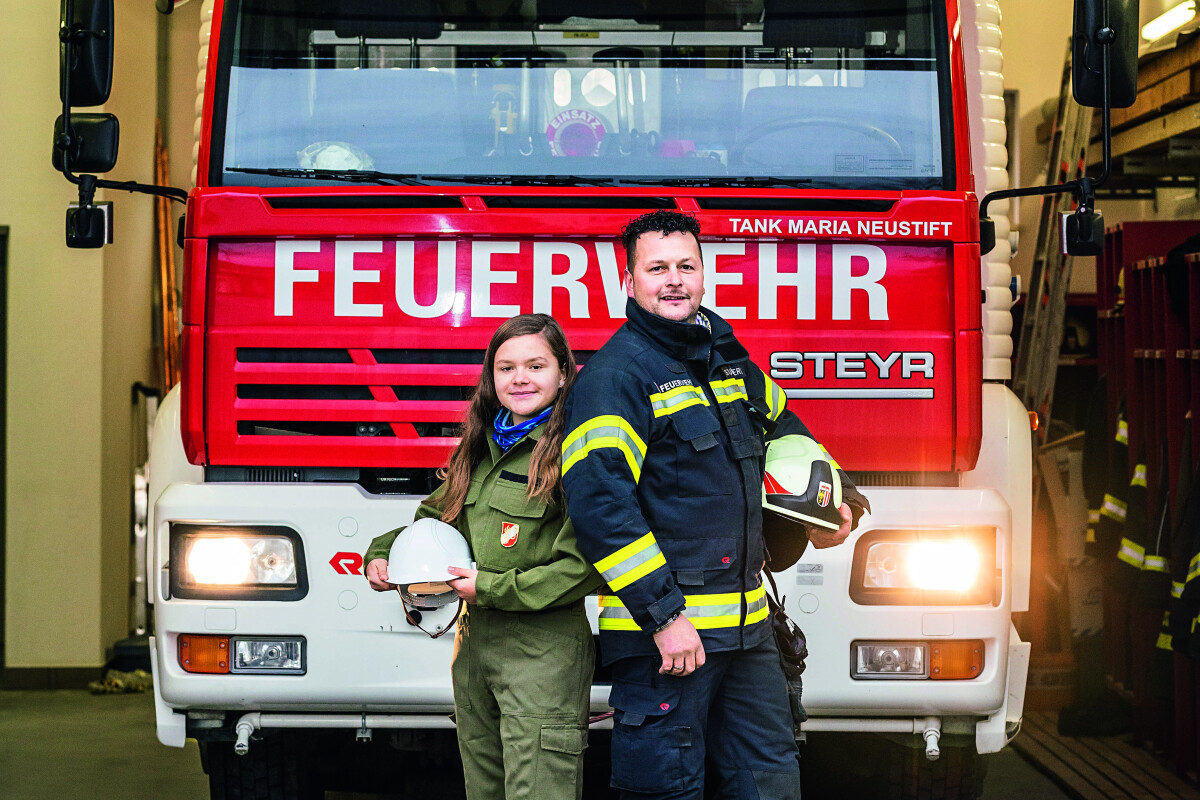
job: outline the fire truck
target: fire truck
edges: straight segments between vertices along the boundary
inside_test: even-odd
[[[182,382],[164,399],[151,444],[148,572],[155,623],[152,648],[158,739],[171,747],[198,739],[215,797],[294,797],[345,772],[354,752],[417,752],[454,772],[449,666],[453,636],[432,640],[407,620],[399,596],[368,589],[361,556],[373,537],[407,522],[446,462],[493,329],[523,311],[554,314],[583,364],[622,323],[626,301],[617,231],[631,218],[657,208],[693,214],[702,224],[707,306],[731,321],[753,358],[785,392],[789,403],[869,497],[873,508],[842,547],[814,551],[775,578],[810,647],[804,694],[807,748],[854,738],[858,754],[877,746],[887,757],[859,759],[856,772],[887,764],[899,797],[976,797],[985,754],[1001,751],[1020,728],[1029,651],[1011,621],[1027,608],[1030,576],[1030,426],[1027,411],[1006,386],[1011,348],[1009,237],[1003,202],[992,204],[995,249],[982,255],[978,195],[1007,186],[998,7],[994,0],[852,0],[825,4],[772,0],[715,0],[694,4],[623,0],[422,0],[204,0],[201,15],[194,182],[183,225]],[[453,608],[421,612],[428,631],[453,625]],[[91,234],[82,184],[75,236]],[[603,670],[592,689],[594,711],[607,710]]]

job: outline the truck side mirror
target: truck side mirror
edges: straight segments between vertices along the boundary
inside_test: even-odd
[[[1103,52],[1107,48],[1109,57],[1108,71],[1110,108],[1126,108],[1134,104],[1137,88],[1137,63],[1139,0],[1075,0],[1072,57],[1073,98],[1081,105],[1099,108],[1104,106],[1104,83]]]
[[[52,161],[54,168],[61,172],[69,168],[73,171],[89,173],[106,173],[115,167],[118,151],[119,129],[118,118],[111,114],[73,113],[70,115],[71,137],[66,137],[64,130],[64,118],[61,114],[55,122]]]
[[[113,70],[113,27],[114,19],[113,0],[63,0],[60,21],[60,71],[64,74],[60,83],[60,100],[65,87],[69,89],[70,106],[94,106],[103,104],[108,100],[111,89]]]

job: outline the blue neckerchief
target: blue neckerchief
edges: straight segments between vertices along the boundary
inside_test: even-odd
[[[551,413],[553,406],[549,406],[537,415],[523,422],[512,424],[512,414],[509,409],[501,407],[494,420],[494,426],[493,439],[502,449],[506,451],[535,428],[547,420]]]

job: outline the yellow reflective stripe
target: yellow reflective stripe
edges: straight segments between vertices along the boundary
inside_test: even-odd
[[[614,591],[618,591],[666,564],[665,559],[652,533],[648,533],[594,564],[596,568],[602,575]]]
[[[1100,509],[1089,509],[1088,514],[1088,524],[1097,524],[1100,520]]]
[[[1197,553],[1191,560],[1189,564],[1189,570],[1185,579],[1186,583],[1194,579],[1200,577],[1200,553]]]
[[[710,383],[710,386],[718,403],[726,403],[741,399],[749,400],[744,381],[740,378],[731,378]]]
[[[746,601],[746,614],[744,624],[748,626],[766,619],[769,612],[765,595],[765,587],[761,586],[742,595],[738,592],[684,595],[685,606],[683,614],[697,630],[736,627],[742,624],[742,601]],[[603,630],[641,630],[619,597],[613,595],[598,595],[600,616],[598,627]]]
[[[1172,641],[1172,635],[1168,633],[1160,633],[1155,646],[1159,649],[1168,650],[1173,650]]]
[[[1185,584],[1183,582],[1173,581],[1172,583],[1171,594],[1172,598],[1177,599],[1181,598],[1182,596]]]
[[[1138,463],[1135,467],[1130,483],[1131,486],[1136,486],[1147,487],[1147,473],[1146,465]]]
[[[1143,562],[1142,569],[1150,571],[1169,572],[1169,561],[1164,557],[1156,555],[1146,555]]]
[[[1124,445],[1128,443],[1128,426],[1126,421],[1123,418],[1118,420],[1117,432],[1114,440]]]
[[[1125,502],[1110,494],[1106,494],[1100,511],[1101,515],[1106,516],[1120,523],[1124,523],[1126,518],[1127,510],[1127,506]]]
[[[1140,569],[1144,560],[1145,556],[1143,547],[1126,538],[1122,538],[1119,550],[1117,555],[1119,559],[1135,567]]]
[[[769,376],[764,373],[765,391],[765,398],[768,405],[770,419],[774,421],[780,417],[786,408],[787,398],[784,390],[775,383]]]
[[[1096,543],[1096,535],[1094,529],[1088,528],[1085,533],[1085,543]]]
[[[661,417],[695,405],[707,406],[708,402],[700,388],[693,385],[682,385],[665,392],[649,395],[651,406],[655,417]]]
[[[769,610],[766,598],[765,586],[760,585],[758,589],[747,592],[747,613],[745,623],[748,626],[761,621],[767,618]]]
[[[620,450],[625,457],[635,482],[639,481],[641,468],[646,452],[646,445],[626,420],[616,415],[605,415],[591,419],[579,426],[567,436],[563,443],[561,472],[565,476],[570,469],[594,450],[612,448]]]
[[[598,624],[599,630],[640,630],[640,626],[633,620],[631,614],[625,609],[616,596],[600,594],[598,598],[600,613]]]
[[[833,470],[837,471],[841,469],[840,466],[823,444],[818,444]]]

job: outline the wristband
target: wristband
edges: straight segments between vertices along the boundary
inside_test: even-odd
[[[657,633],[662,631],[668,627],[681,617],[683,611],[678,611],[673,614],[663,623],[654,630],[653,633]]]

